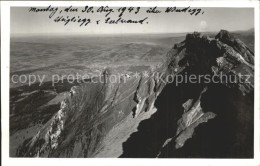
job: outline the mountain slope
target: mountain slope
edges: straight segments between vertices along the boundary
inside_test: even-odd
[[[88,83],[73,87],[61,103],[60,109],[38,132],[35,136],[26,140],[17,150],[17,156],[60,157],[188,157],[252,157],[253,147],[253,119],[254,67],[254,54],[244,43],[225,30],[221,30],[215,39],[200,35],[199,33],[187,34],[185,41],[175,45],[168,53],[162,65],[138,75],[127,77],[118,76],[118,80],[125,80],[127,81],[114,83],[105,80],[115,74],[110,68],[105,70],[99,83]],[[194,83],[184,80],[180,82],[177,78],[191,77],[190,75],[215,77],[218,82],[206,82],[206,78],[202,77],[201,81]],[[245,81],[241,82],[229,81],[225,82],[221,81],[223,74]],[[209,141],[206,134],[223,134],[220,140],[213,139]],[[205,140],[205,148],[200,140]],[[249,80],[243,77],[248,74]]]

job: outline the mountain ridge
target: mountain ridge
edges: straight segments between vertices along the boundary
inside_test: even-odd
[[[208,106],[204,96],[210,96],[209,92],[214,91],[219,88],[224,89],[231,89],[238,94],[237,101],[243,101],[243,96],[252,96],[254,88],[254,53],[240,40],[236,38],[227,31],[221,30],[214,39],[196,32],[186,35],[186,39],[182,42],[174,45],[172,49],[167,53],[167,58],[164,60],[163,65],[148,71],[148,77],[142,74],[135,78],[131,76],[127,79],[126,83],[109,83],[85,84],[78,86],[72,87],[70,92],[61,103],[60,109],[38,132],[35,136],[24,141],[17,151],[17,156],[36,157],[95,157],[102,153],[102,149],[106,148],[107,153],[99,156],[112,157],[166,157],[176,153],[178,155],[178,149],[184,148],[187,141],[191,140],[198,126],[204,125],[219,117],[222,117],[222,112],[208,111]],[[127,127],[131,128],[131,126],[140,127],[143,120],[142,116],[153,117],[154,114],[162,112],[171,108],[163,105],[163,101],[169,96],[173,95],[166,91],[167,88],[176,90],[183,94],[183,98],[174,97],[181,103],[172,110],[178,110],[168,123],[175,124],[172,128],[169,135],[162,136],[158,136],[159,141],[152,146],[152,150],[142,150],[142,141],[137,144],[141,147],[133,147],[131,140],[138,141],[141,130],[126,130],[132,133],[124,133],[122,138],[108,137],[108,135],[113,128],[120,123],[131,124]],[[241,78],[240,72],[244,75],[250,75],[250,83],[225,83],[220,85],[210,84],[196,84],[186,83],[186,85],[174,86],[174,81],[169,83],[168,77],[171,76],[175,79],[177,75],[185,75],[187,72],[189,76],[193,74],[202,74],[217,75],[220,80],[220,72],[237,78]],[[114,138],[121,143],[115,147],[122,145],[122,150],[115,152],[112,149],[115,143],[111,143]],[[106,69],[103,76],[103,80],[114,72],[110,69]],[[252,141],[246,147],[242,142],[239,148],[250,151]],[[172,154],[167,154],[165,148],[173,145],[174,145]],[[134,120],[137,116],[141,120],[133,123],[127,121],[131,116]],[[124,130],[124,124],[119,131],[112,133],[119,136]],[[231,119],[240,125],[241,117]],[[253,126],[250,122],[247,126],[251,130]],[[214,98],[210,97],[208,102],[214,102]],[[252,120],[252,109],[248,120]],[[231,148],[229,156],[233,156],[233,152]],[[105,146],[107,142],[110,142],[109,147]],[[251,153],[242,155],[249,157]],[[187,92],[187,89],[195,92]],[[244,143],[249,141],[245,138]],[[136,122],[141,124],[136,126]]]

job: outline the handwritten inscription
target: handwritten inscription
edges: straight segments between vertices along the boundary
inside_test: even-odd
[[[65,26],[69,24],[74,23],[78,24],[81,28],[83,26],[87,26],[90,24],[94,24],[98,25],[102,23],[107,24],[149,24],[149,15],[160,14],[175,14],[182,13],[187,14],[191,16],[196,16],[200,14],[204,14],[204,12],[201,8],[183,7],[168,7],[164,8],[152,7],[147,8],[137,7],[114,7],[104,6],[96,7],[92,6],[76,7],[71,6],[67,7],[52,7],[51,5],[47,7],[31,7],[27,10],[31,13],[36,14],[43,13],[47,13],[50,20],[56,23],[61,23]],[[90,16],[95,14],[102,15],[102,19],[95,19]],[[137,20],[136,17],[131,16],[139,16]],[[124,16],[127,15],[127,18]]]

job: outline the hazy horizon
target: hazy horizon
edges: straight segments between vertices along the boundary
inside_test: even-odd
[[[221,29],[217,31],[206,31],[202,32],[198,31],[182,32],[175,32],[177,33],[172,32],[168,33],[170,32],[152,33],[115,33],[99,34],[95,34],[77,33],[65,33],[67,34],[61,33],[11,33],[11,37],[27,37],[44,36],[48,37],[55,36],[79,36],[79,35],[83,37],[84,36],[120,36],[137,35],[171,35],[182,36],[188,33],[198,32],[201,33],[217,33],[221,30],[225,30],[229,31],[230,30],[225,29]],[[230,31],[231,32],[245,32],[253,30],[254,32],[254,28],[250,28],[246,30],[238,30]]]

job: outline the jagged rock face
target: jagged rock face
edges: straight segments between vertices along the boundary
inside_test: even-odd
[[[18,149],[17,154],[19,156],[31,156],[54,157],[94,157],[93,155],[99,150],[102,140],[109,131],[118,123],[128,116],[136,117],[143,111],[147,111],[153,108],[153,104],[157,96],[157,92],[161,90],[162,86],[151,76],[146,78],[142,76],[135,78],[130,78],[124,83],[114,83],[106,82],[104,78],[110,75],[112,71],[105,71],[104,76],[103,83],[94,83],[86,84],[72,88],[70,93],[64,101],[62,101],[60,109],[54,117],[42,127],[38,134],[31,139],[24,142],[23,146]]]
[[[198,132],[205,136],[201,127],[214,123],[212,129],[217,131],[223,117],[225,123],[231,121],[229,129],[232,130],[233,125],[243,126],[241,130],[237,129],[231,132],[235,135],[228,135],[227,141],[232,140],[236,143],[229,146],[230,154],[234,154],[232,149],[246,150],[244,157],[250,156],[252,148],[253,124],[253,110],[252,102],[254,86],[254,54],[244,43],[226,31],[222,31],[213,39],[198,33],[188,34],[185,41],[175,45],[168,53],[167,57],[161,66],[137,77],[127,77],[125,83],[113,83],[104,81],[104,83],[88,83],[74,87],[61,104],[60,109],[39,131],[34,137],[26,140],[17,151],[17,156],[60,157],[154,157],[184,157],[185,153],[192,157],[197,155],[196,151],[188,148],[194,146],[190,140],[194,140],[195,145],[200,138],[197,134],[193,139],[194,133]],[[219,81],[222,73],[238,78],[242,75],[251,75],[248,83],[235,82],[231,83],[198,83],[194,84],[182,82],[180,86],[176,86],[176,82],[168,83],[168,77],[174,78],[178,75],[189,75],[202,74],[216,75]],[[148,121],[148,126],[142,128],[142,121],[139,125],[137,132],[129,128],[137,125],[129,121],[156,110]],[[228,101],[232,97],[231,101],[222,107],[211,107],[210,105],[220,105],[224,103],[220,96],[225,94]],[[105,70],[103,80],[114,72],[110,70]],[[122,146],[122,151],[112,152],[116,145]],[[215,153],[210,154],[217,157],[222,149],[218,149]],[[235,107],[236,102],[241,102],[242,109]],[[214,91],[222,92],[214,97]],[[155,137],[146,138],[150,133]],[[244,138],[244,134],[248,134],[248,138]],[[247,118],[243,119],[244,114],[247,114]],[[124,130],[126,135],[121,138]],[[154,141],[153,146],[148,145]],[[162,118],[167,118],[164,123]],[[221,142],[226,149],[225,144]]]
[[[240,83],[238,80],[235,84],[233,81],[227,81],[226,85],[232,87],[230,86],[235,86],[240,89],[241,92],[245,93],[249,93],[254,87],[254,71],[253,62],[248,62],[245,58],[251,57],[251,59],[255,56],[249,52],[244,52],[243,48],[249,49],[239,39],[235,39],[232,35],[227,32],[222,30],[216,37],[216,39],[212,39],[207,36],[201,36],[199,33],[189,34],[186,36],[185,45],[185,58],[180,62],[184,66],[188,66],[186,68],[190,74],[215,74],[221,76],[221,74],[231,76],[234,78],[243,80],[246,79],[246,83]],[[229,45],[225,44],[226,41]],[[248,75],[248,80],[246,77]],[[231,46],[236,45],[233,47]]]
[[[242,56],[248,63],[253,64],[254,64],[254,54],[240,39],[236,38],[231,34],[227,31],[225,30],[221,30],[220,32],[215,38],[228,45],[233,48],[236,52],[240,53]]]
[[[194,74],[199,75],[204,74],[215,75],[219,79],[220,83],[201,83],[202,87],[196,88],[199,92],[195,92],[199,97],[192,98],[188,96],[184,97],[183,112],[178,121],[178,125],[175,129],[176,133],[173,138],[168,138],[163,145],[161,151],[157,157],[186,157],[188,156],[197,157],[201,155],[197,150],[202,150],[198,146],[208,146],[213,149],[206,149],[203,156],[208,157],[252,157],[253,149],[253,103],[254,78],[253,53],[238,39],[234,38],[231,34],[223,30],[213,40],[207,36],[202,36],[198,33],[188,34],[185,41],[175,46],[180,52],[185,50],[184,57],[180,62],[181,65],[186,67],[184,71],[189,75]],[[231,77],[243,80],[242,75],[248,76],[247,82],[221,82],[221,75],[233,76]],[[216,125],[206,132],[199,130],[201,127],[199,125],[208,121]],[[202,136],[197,136],[185,146],[185,142],[193,136],[196,128],[197,127]],[[241,103],[242,109],[233,105],[233,103]],[[218,94],[220,91],[228,102],[223,101],[223,97]],[[215,132],[218,133],[221,140],[217,141]],[[243,149],[247,153],[238,153]],[[205,144],[199,141],[206,139]],[[208,134],[216,137],[204,136]],[[222,137],[226,137],[226,140],[222,140]],[[191,84],[189,88],[195,85]],[[245,118],[240,116],[244,114]],[[215,140],[211,142],[207,140]],[[182,147],[182,150],[177,150]],[[214,92],[216,96],[212,95]],[[218,146],[211,146],[214,144]],[[230,99],[235,101],[231,102]],[[224,147],[223,149],[218,147]],[[214,105],[213,107],[209,105]]]

